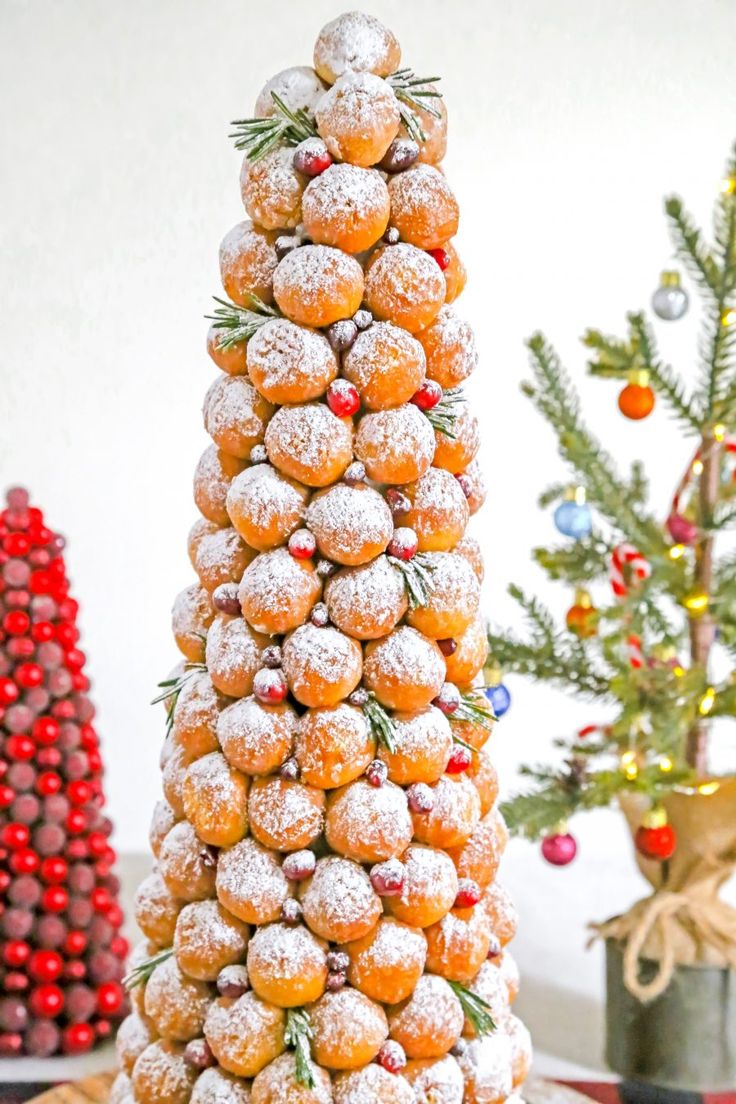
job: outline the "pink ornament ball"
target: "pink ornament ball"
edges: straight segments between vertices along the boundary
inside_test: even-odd
[[[577,843],[574,837],[569,833],[557,833],[545,837],[541,845],[542,855],[547,862],[555,866],[565,866],[572,862],[577,852]]]

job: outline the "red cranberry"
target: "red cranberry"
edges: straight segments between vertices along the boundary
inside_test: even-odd
[[[107,982],[99,986],[96,995],[98,1012],[102,1015],[111,1015],[116,1013],[121,1008],[124,998],[123,990],[118,982]]]
[[[469,878],[460,878],[458,884],[458,892],[455,900],[454,907],[461,909],[474,907],[481,900],[482,892],[480,887],[477,882]]]
[[[213,1066],[217,1061],[205,1038],[197,1038],[189,1041],[186,1045],[184,1052],[184,1059],[187,1064],[198,1070],[203,1070]]]
[[[216,980],[216,987],[219,994],[224,997],[235,998],[239,997],[248,991],[250,987],[247,969],[245,965],[231,965],[223,968],[219,973]]]
[[[456,744],[451,754],[446,767],[446,773],[451,774],[460,774],[466,771],[472,762],[472,754],[470,750],[462,745]]]
[[[390,859],[372,867],[370,874],[370,879],[375,892],[380,896],[384,897],[400,895],[404,887],[406,875],[405,869],[398,859]]]
[[[441,399],[443,392],[441,387],[437,382],[427,379],[409,400],[420,409],[427,412],[437,406]]]
[[[23,1031],[26,1027],[28,1023],[28,1010],[24,1001],[18,998],[11,997],[0,1000],[0,1027],[5,1031]]]
[[[309,559],[315,554],[317,546],[315,537],[309,529],[303,528],[293,533],[290,537],[288,543],[288,552],[296,559]]]
[[[344,987],[347,981],[347,977],[345,973],[341,971],[335,971],[328,974],[326,985],[328,991],[333,992],[338,991]]]
[[[267,668],[280,668],[282,664],[282,652],[280,646],[276,645],[269,645],[264,650],[262,654],[262,661]]]
[[[347,972],[350,965],[350,960],[349,955],[345,952],[332,950],[327,953],[326,960],[328,969],[333,972]]]
[[[457,641],[452,638],[447,638],[436,641],[442,653],[445,657],[449,657],[453,655],[457,649]]]
[[[317,563],[316,568],[317,574],[322,578],[328,578],[337,571],[337,565],[326,559],[320,559]]]
[[[460,693],[454,684],[446,682],[441,689],[439,695],[433,700],[432,704],[439,709],[446,715],[450,715],[457,711],[462,701]]]
[[[456,479],[466,498],[470,498],[473,492],[473,486],[472,481],[468,475],[464,473],[456,474]]]
[[[7,823],[0,833],[0,839],[4,846],[13,849],[19,849],[27,846],[30,840],[30,831],[27,825],[14,822]]]
[[[41,950],[33,953],[29,961],[28,970],[35,980],[43,982],[52,982],[58,979],[62,973],[63,963],[61,956],[52,950]]]
[[[388,1039],[382,1046],[377,1056],[377,1061],[388,1073],[397,1074],[403,1070],[407,1063],[406,1054],[403,1047],[397,1041]]]
[[[281,669],[263,668],[256,673],[253,683],[253,694],[260,701],[266,704],[277,704],[285,700],[288,693],[288,685]]]
[[[326,395],[327,403],[331,411],[338,417],[346,417],[351,416],[357,412],[360,406],[360,397],[355,385],[344,379],[336,379],[329,385]]]
[[[385,784],[388,778],[388,769],[385,763],[379,759],[374,759],[367,767],[365,771],[365,776],[368,782],[374,787],[379,788]]]
[[[294,169],[310,177],[318,176],[332,165],[333,160],[323,140],[317,137],[310,137],[299,144],[294,151],[293,160]]]
[[[358,333],[358,328],[354,321],[350,319],[343,319],[330,325],[325,332],[331,347],[337,353],[343,352],[351,348],[355,341]]]
[[[370,694],[364,687],[359,687],[351,693],[348,698],[349,703],[355,707],[362,708],[370,699]]]
[[[49,1019],[40,1019],[31,1025],[25,1036],[25,1043],[28,1053],[37,1057],[48,1057],[58,1051],[60,1043],[61,1034],[59,1028]]]
[[[282,867],[283,872],[287,879],[291,881],[301,881],[307,879],[313,874],[316,864],[316,857],[313,851],[307,850],[302,850],[288,854],[283,862]]]
[[[91,1026],[86,1023],[79,1022],[71,1024],[65,1028],[62,1034],[62,1047],[65,1053],[72,1054],[79,1054],[84,1053],[90,1049],[94,1042],[94,1032]]]
[[[287,898],[284,902],[281,909],[281,918],[283,922],[292,925],[298,924],[302,916],[302,909],[300,904],[295,898]]]
[[[399,243],[401,237],[398,228],[389,225],[383,235],[383,241],[391,246]]]
[[[427,251],[435,260],[442,271],[445,271],[449,266],[451,262],[451,256],[444,248],[435,248]]]
[[[315,604],[310,614],[310,619],[311,623],[318,627],[324,627],[329,624],[329,614],[328,609],[325,603],[321,602]]]
[[[393,514],[400,514],[408,512],[411,508],[411,501],[404,492],[400,491],[396,488],[389,488],[385,493],[386,500]]]
[[[399,527],[394,530],[392,538],[388,545],[387,550],[388,555],[405,562],[409,561],[416,555],[418,547],[418,540],[417,535],[414,530],[408,527]]]
[[[434,793],[430,786],[424,783],[415,783],[407,789],[407,794],[408,804],[411,811],[420,814],[430,812],[434,806]]]
[[[389,173],[397,173],[405,170],[416,162],[420,153],[420,149],[417,143],[408,137],[397,137],[391,143],[380,164],[380,168]]]
[[[502,946],[498,938],[495,933],[491,933],[489,944],[488,954],[487,956],[489,960],[497,959],[502,953]]]
[[[283,780],[293,782],[298,781],[300,777],[300,769],[298,761],[295,757],[289,757],[282,765],[279,771],[279,775]]]
[[[217,610],[230,616],[238,616],[241,612],[241,608],[238,596],[238,586],[234,583],[224,583],[217,586],[212,595],[212,600],[213,604]]]

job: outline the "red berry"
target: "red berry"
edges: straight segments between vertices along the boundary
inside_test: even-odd
[[[431,811],[434,806],[434,793],[430,786],[425,783],[415,783],[407,789],[407,798],[409,807],[412,812],[419,813],[427,813]]]
[[[11,704],[17,701],[19,697],[19,691],[17,686],[13,680],[9,678],[0,678],[0,704],[4,705]]]
[[[455,900],[454,907],[461,909],[474,907],[480,900],[482,896],[482,892],[480,886],[473,879],[467,878],[460,878],[458,884],[458,892]]]
[[[253,683],[253,694],[260,701],[267,704],[276,704],[284,701],[288,693],[288,685],[282,670],[276,669],[263,668],[256,673]]]
[[[63,784],[60,776],[56,773],[52,771],[46,771],[39,775],[36,784],[36,788],[38,793],[43,796],[50,796],[59,793]]]
[[[283,863],[282,868],[284,875],[291,881],[301,881],[309,877],[313,874],[316,864],[316,857],[313,851],[307,850],[293,852],[286,856]]]
[[[91,894],[90,899],[93,908],[96,912],[105,913],[110,908],[113,903],[107,890],[101,887],[97,887]]]
[[[29,588],[31,593],[39,595],[46,595],[50,593],[53,588],[54,581],[51,575],[45,570],[40,569],[32,572],[29,583]]]
[[[104,1039],[110,1037],[113,1030],[113,1025],[109,1019],[99,1019],[94,1026],[97,1038]]]
[[[442,271],[445,271],[449,266],[451,262],[451,256],[445,249],[441,248],[426,250],[435,260]]]
[[[8,738],[5,747],[5,751],[9,758],[19,761],[27,761],[33,759],[35,752],[35,746],[32,740],[27,736],[16,734]]]
[[[409,400],[420,409],[424,411],[428,411],[434,408],[438,404],[442,397],[443,392],[441,387],[437,382],[427,379]]]
[[[15,669],[14,674],[17,683],[24,689],[30,689],[39,686],[43,681],[43,669],[38,663],[22,663]]]
[[[326,392],[327,403],[331,411],[338,417],[346,417],[355,414],[360,406],[360,397],[355,385],[344,379],[337,379],[330,384]]]
[[[38,621],[31,628],[31,635],[33,640],[38,643],[48,642],[54,638],[55,630],[53,623],[49,621]]]
[[[81,726],[80,731],[80,744],[83,749],[90,750],[97,747],[98,743],[98,738],[93,725],[86,724]]]
[[[36,1016],[44,1018],[54,1018],[63,1010],[64,997],[60,988],[55,985],[49,984],[40,986],[31,993],[29,1002],[32,1013]]]
[[[37,980],[43,982],[53,982],[61,975],[63,968],[63,962],[61,956],[54,951],[49,950],[35,951],[29,960],[28,969],[30,974]]]
[[[21,610],[13,610],[5,615],[3,622],[3,627],[8,634],[15,636],[23,636],[28,630],[30,626],[30,619],[27,613]]]
[[[4,826],[0,834],[0,839],[5,847],[15,850],[26,847],[30,840],[30,831],[27,825],[14,822],[10,822]]]
[[[5,975],[3,984],[7,992],[23,992],[29,987],[29,980],[25,974],[18,972],[10,972]]]
[[[411,508],[412,503],[406,494],[396,488],[391,487],[385,492],[385,496],[387,503],[393,514],[400,514],[408,512]]]
[[[122,960],[126,959],[130,950],[130,946],[128,940],[124,937],[118,934],[111,941],[109,947],[110,952]]]
[[[454,654],[457,649],[457,641],[452,638],[438,639],[437,642],[438,646],[445,657],[448,657]]]
[[[67,933],[64,941],[63,948],[66,954],[75,957],[82,955],[86,949],[88,942],[88,937],[83,931],[73,930]]]
[[[312,557],[316,551],[317,546],[315,537],[310,530],[304,528],[298,530],[291,535],[288,542],[288,551],[295,559],[308,559]]]
[[[443,685],[438,696],[431,702],[446,715],[450,715],[457,711],[461,703],[461,696],[456,686],[446,681]]]
[[[394,530],[392,538],[388,545],[387,550],[388,555],[405,562],[409,561],[416,555],[418,547],[418,538],[416,532],[412,529],[408,527],[399,527]]]
[[[61,886],[50,886],[44,892],[41,900],[41,904],[44,911],[52,913],[59,913],[64,911],[68,904],[69,895],[66,889]]]
[[[87,826],[87,817],[83,811],[79,809],[71,809],[66,818],[65,824],[67,831],[71,834],[78,835],[86,830]]]
[[[91,800],[93,795],[92,788],[89,782],[81,779],[70,782],[66,791],[68,798],[73,805],[85,805]]]
[[[18,968],[24,966],[29,960],[31,953],[31,948],[27,942],[20,940],[11,940],[6,943],[3,949],[2,955],[4,963],[12,968]]]
[[[457,744],[453,749],[447,764],[446,769],[446,774],[460,774],[466,771],[472,762],[472,755],[471,750],[462,745]]]
[[[216,987],[219,994],[224,997],[237,998],[246,993],[250,987],[247,969],[244,965],[230,965],[223,968],[219,973],[216,980]],[[295,904],[299,904],[292,898],[288,898],[286,902],[291,901]]]
[[[15,874],[34,874],[38,869],[40,864],[40,860],[36,852],[29,848],[23,848],[14,852],[10,858],[9,865]]]
[[[62,1047],[65,1052],[71,1054],[80,1054],[89,1050],[92,1046],[94,1042],[94,1032],[91,1026],[87,1023],[80,1022],[69,1025],[64,1031],[62,1035]]]
[[[115,903],[112,903],[105,914],[107,922],[115,929],[121,928],[125,920],[124,914],[120,906]]]
[[[397,1074],[407,1065],[407,1058],[403,1047],[397,1041],[388,1039],[382,1046],[377,1056],[377,1061],[388,1073]]]
[[[8,808],[12,803],[16,795],[12,787],[3,784],[0,788],[0,809]]]
[[[398,859],[390,859],[372,867],[370,874],[370,879],[375,892],[380,896],[399,896],[403,889],[406,876],[405,869]]]
[[[59,604],[58,613],[60,619],[66,621],[72,621],[76,618],[79,608],[78,602],[71,598],[66,598]]]
[[[40,876],[46,882],[52,884],[61,884],[65,882],[68,874],[68,865],[65,859],[60,856],[51,856],[42,860],[40,868]]]
[[[15,659],[30,659],[34,654],[35,650],[35,646],[30,637],[23,636],[21,637],[12,637],[7,644],[7,651],[8,655]]]
[[[105,836],[102,832],[97,831],[89,833],[87,841],[90,854],[93,858],[98,858],[103,856],[107,848],[107,841]]]
[[[37,718],[33,725],[32,734],[36,742],[44,746],[49,746],[53,744],[58,740],[60,729],[59,722],[54,718],[50,716],[42,716]]]
[[[99,1012],[103,1015],[113,1014],[121,1008],[123,1001],[123,993],[119,984],[115,982],[109,982],[101,985],[97,988],[97,1005]]]
[[[81,671],[75,671],[72,676],[72,688],[77,692],[84,692],[90,689],[91,684],[89,678]]]
[[[336,992],[343,988],[347,981],[347,974],[343,971],[333,971],[328,974],[326,985],[329,992]]]
[[[71,669],[81,669],[86,661],[86,657],[84,652],[77,648],[70,648],[66,653],[65,657],[67,666]]]
[[[300,767],[297,759],[293,756],[288,758],[281,766],[279,770],[279,776],[286,781],[298,781],[300,777]]]
[[[294,151],[293,160],[294,168],[299,172],[311,177],[319,175],[332,165],[333,160],[323,140],[317,137],[310,137],[299,144]]]
[[[8,534],[3,540],[3,550],[11,557],[25,557],[30,550],[30,542],[28,538],[24,533],[14,532]]]
[[[388,778],[388,769],[385,763],[379,759],[374,759],[367,767],[365,771],[365,776],[368,782],[374,787],[379,788],[385,784]]]

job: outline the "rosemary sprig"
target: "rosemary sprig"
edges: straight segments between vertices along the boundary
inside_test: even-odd
[[[393,556],[387,556],[390,563],[402,574],[407,594],[410,609],[427,606],[434,586],[432,575],[435,566],[431,559],[424,554],[419,553],[410,560],[406,561]]]
[[[292,1008],[287,1011],[287,1022],[284,1035],[284,1041],[287,1046],[293,1048],[295,1053],[296,1079],[303,1086],[310,1089],[314,1088],[316,1083],[312,1065],[310,1039],[314,1036],[308,1013],[304,1009]]]
[[[185,666],[184,673],[176,677],[163,680],[157,684],[161,692],[152,700],[151,705],[167,702],[167,723],[166,730],[167,736],[173,727],[174,715],[179,695],[184,686],[196,671],[206,670],[206,664],[189,662]]]
[[[123,978],[123,985],[129,991],[147,982],[156,967],[170,958],[174,954],[173,947],[159,951],[134,967]]]
[[[411,138],[418,143],[426,141],[426,135],[415,112],[422,109],[437,119],[441,117],[440,112],[431,100],[442,98],[442,93],[433,87],[441,78],[435,77],[418,78],[410,68],[403,68],[394,72],[388,79],[396,95],[402,120]]]
[[[449,984],[458,998],[466,1016],[473,1026],[478,1036],[489,1034],[497,1028],[492,1016],[490,1007],[486,1001],[459,982],[450,980]]]
[[[232,121],[231,125],[236,129],[228,135],[235,140],[235,147],[246,152],[248,160],[256,162],[280,144],[295,145],[317,134],[314,118],[302,109],[292,111],[276,93],[272,91],[271,96],[276,109],[273,115],[263,118],[250,118]]]
[[[444,391],[441,399],[435,406],[428,410],[424,411],[425,415],[434,429],[442,433],[450,439],[455,439],[454,427],[458,414],[455,407],[466,401],[461,388],[453,388]]]
[[[224,351],[242,342],[247,342],[267,320],[280,316],[277,311],[263,302],[259,297],[251,293],[249,297],[251,305],[247,307],[240,306],[213,295],[214,301],[219,304],[211,315],[205,315],[206,319],[212,322],[215,329],[222,333],[218,340],[218,347]]]
[[[497,719],[485,697],[481,692],[475,691],[462,693],[460,706],[449,716],[450,721],[475,723],[491,731],[494,723]]]
[[[390,753],[396,753],[396,742],[395,738],[396,732],[392,718],[377,700],[373,692],[369,692],[369,696],[362,706],[363,712],[376,739],[385,746]]]

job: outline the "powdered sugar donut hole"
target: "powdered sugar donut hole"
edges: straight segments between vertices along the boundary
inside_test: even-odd
[[[320,32],[315,44],[313,56],[315,69],[323,80],[331,84],[346,72],[369,72],[382,77],[387,77],[399,67],[401,56],[400,46],[392,32],[375,18],[367,13],[352,11],[341,15],[324,26]]]
[[[317,104],[315,115],[318,132],[334,159],[362,167],[370,167],[380,162],[399,130],[400,116],[398,101],[391,85],[386,81],[370,73],[345,72],[335,83]]]
[[[303,111],[311,113],[327,87],[314,69],[308,66],[295,66],[284,69],[266,82],[256,100],[254,115],[259,118],[267,118],[279,112],[273,97],[273,92],[291,112]]]

